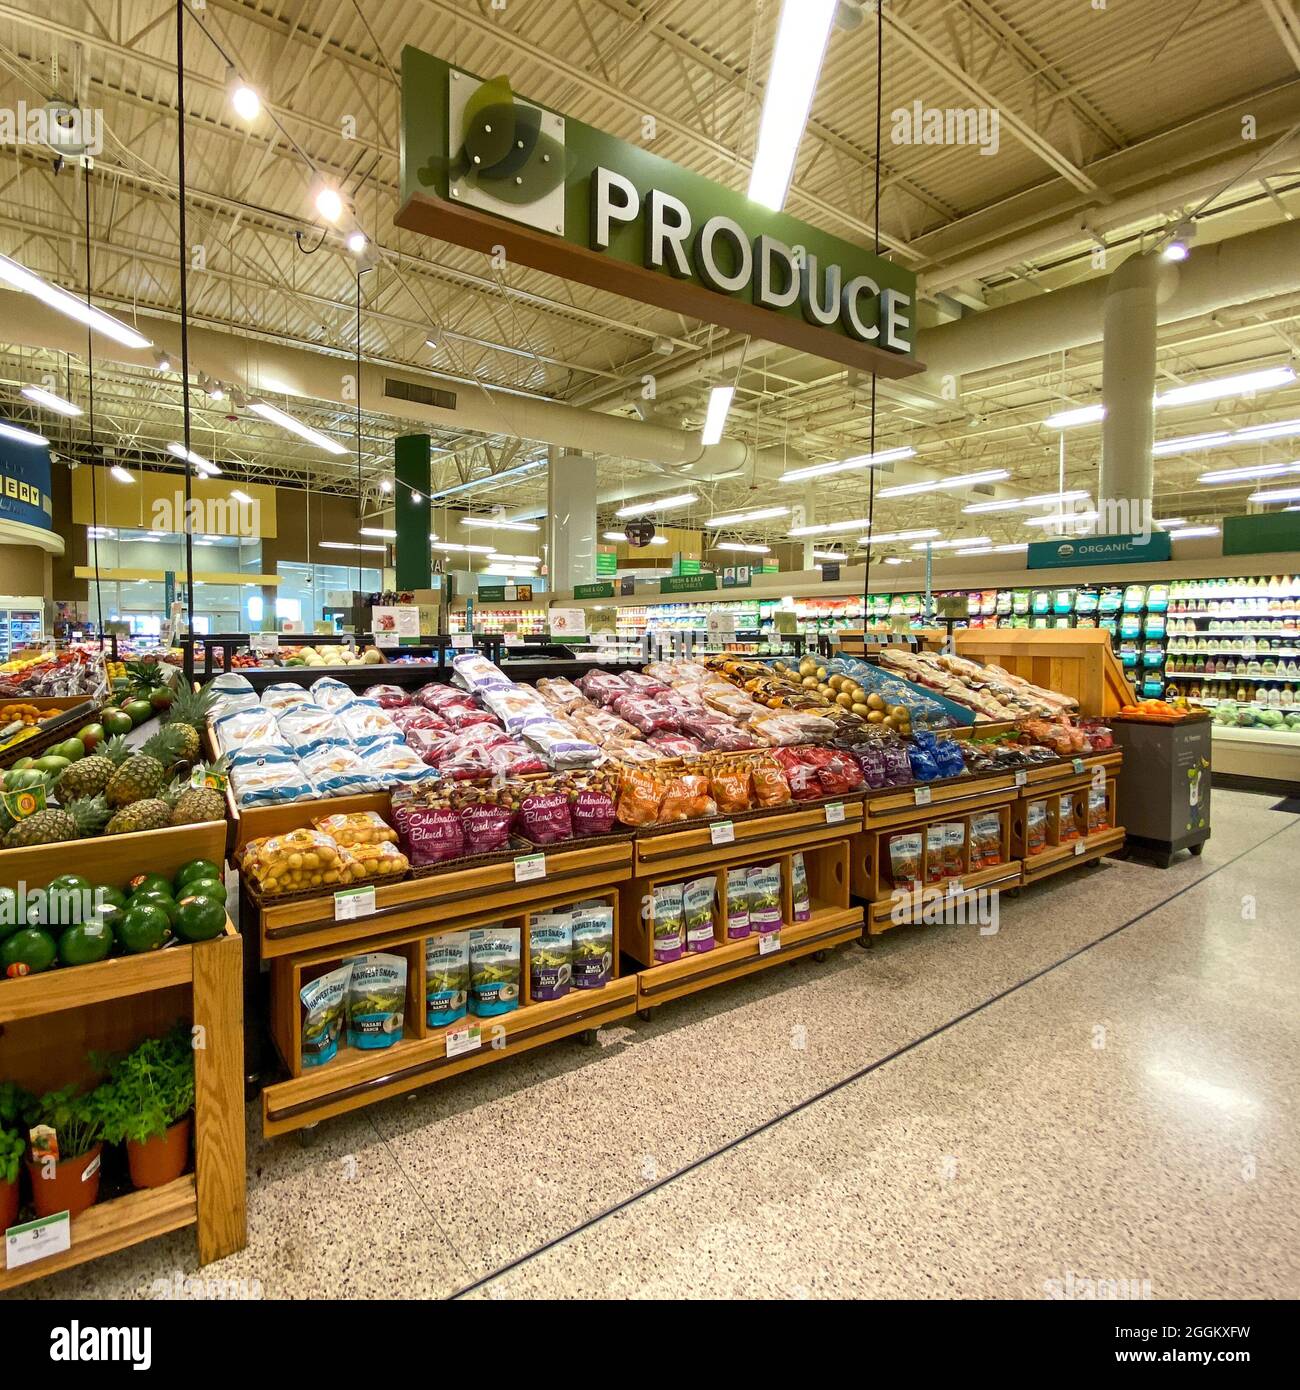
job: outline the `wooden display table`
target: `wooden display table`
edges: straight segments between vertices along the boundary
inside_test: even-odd
[[[1077,699],[1082,716],[1107,716],[1136,701],[1136,695],[1112,649],[1110,637],[1104,629],[958,629],[954,634],[957,655],[984,664],[995,664],[1036,685]]]
[[[203,1030],[196,1035],[193,1171],[163,1187],[104,1199],[72,1221],[70,1250],[12,1270],[0,1270],[0,1289],[7,1289],[187,1225],[196,1226],[200,1264],[241,1250],[246,1239],[241,940],[228,918],[224,936],[195,945],[178,944],[148,955],[125,956],[0,982],[0,1076],[36,1093],[97,1080],[88,1053],[124,1051],[184,1020]],[[154,872],[170,876],[195,857],[221,861],[226,831],[222,822],[0,853],[0,886],[38,888],[72,867],[94,881],[116,884],[129,873]]]

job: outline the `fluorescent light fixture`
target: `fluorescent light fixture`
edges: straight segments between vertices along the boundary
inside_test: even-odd
[[[1245,394],[1286,386],[1294,382],[1297,376],[1290,366],[1280,366],[1223,378],[1213,379],[1182,386],[1157,395],[1154,402],[1157,407],[1172,406]]]
[[[494,552],[489,555],[489,563],[508,563],[534,567],[540,565],[541,561],[539,556],[504,554]]]
[[[232,499],[245,504],[251,504],[253,500],[250,496],[240,489],[233,489],[229,495]]]
[[[1155,519],[1153,523],[1156,526],[1162,528],[1171,528],[1180,527],[1186,525],[1186,518],[1179,517],[1177,518],[1169,518]]]
[[[73,417],[83,415],[82,409],[71,402],[40,387],[28,385],[21,388],[21,395],[32,401],[65,416]]]
[[[1171,539],[1184,539],[1202,537],[1216,536],[1220,534],[1220,528],[1216,526],[1192,526],[1174,530],[1169,533]]]
[[[503,482],[545,466],[547,460],[536,460],[477,479],[471,480],[430,494],[432,500],[439,500],[482,487]]]
[[[461,518],[461,524],[470,527],[528,532],[538,532],[541,528],[536,524],[531,522],[507,520],[490,517],[467,517]]]
[[[1011,476],[1008,469],[989,469],[928,482],[898,485],[877,490],[877,498],[912,495],[950,489],[959,489],[984,483],[1002,481]]]
[[[358,534],[378,538],[392,539],[397,537],[397,531],[393,529],[370,527],[361,527]]]
[[[168,452],[180,459],[190,462],[194,467],[211,475],[220,475],[220,468],[201,455],[192,450],[187,451],[182,443],[174,442],[167,446]]]
[[[491,554],[495,553],[495,547],[484,545],[475,545],[447,542],[435,542],[432,548],[446,552],[471,553]]]
[[[993,547],[995,553],[1012,553],[1025,552],[1029,549],[1027,541],[1020,543],[1012,543],[1000,544]]]
[[[794,482],[816,477],[868,468],[879,464],[913,457],[916,451],[911,446],[901,446],[871,454],[861,455],[838,461],[825,462],[785,472],[775,480],[779,483]]]
[[[775,211],[781,211],[793,173],[798,148],[809,114],[838,0],[784,0],[766,85],[755,156],[748,188],[748,198]]]
[[[129,472],[129,471],[120,465],[114,464],[110,469],[110,474],[116,481],[129,484],[133,484],[135,480]]]
[[[813,549],[812,553],[812,557],[817,560],[822,560],[834,562],[840,562],[847,561],[849,557],[845,552],[839,551],[821,551]]]
[[[899,565],[913,563],[912,557],[886,556],[883,563],[890,565]]]
[[[1033,526],[1074,525],[1088,524],[1095,521],[1099,514],[1096,510],[1077,512],[1058,513],[1024,519],[1024,524]]]
[[[865,545],[869,542],[873,545],[886,544],[896,542],[925,539],[941,536],[940,529],[913,529],[889,533],[878,534],[873,536],[865,535],[859,537],[858,544]]]
[[[1051,504],[1054,505],[1069,502],[1087,500],[1091,496],[1087,490],[1071,490],[1060,492],[1036,495],[1018,499],[987,501],[967,505],[962,508],[963,514],[983,514],[1016,510]]]
[[[650,539],[649,545],[664,546],[669,544],[668,537],[656,536]]]
[[[342,199],[337,190],[327,185],[319,189],[315,198],[315,205],[318,212],[321,216],[331,223],[337,223],[342,215],[344,208]]]
[[[602,539],[609,541],[626,542],[626,537],[623,532],[613,531],[607,531],[602,534]]]
[[[1300,434],[1300,418],[1254,426],[1234,431],[1219,431],[1198,435],[1156,441],[1152,450],[1153,456],[1231,446],[1271,438],[1291,437]]]
[[[368,244],[368,240],[363,232],[355,230],[346,237],[346,243],[348,250],[354,254],[359,255],[365,251]]]
[[[142,349],[152,346],[150,341],[128,325],[61,288],[55,286],[6,256],[0,254],[0,280],[19,290],[30,294],[52,308],[129,348]]]
[[[913,544],[910,548],[915,551],[923,551],[927,549],[954,549],[972,547],[992,546],[991,537],[969,537],[944,540],[929,540]]]
[[[1046,418],[1043,423],[1048,428],[1061,429],[1079,425],[1095,423],[1104,419],[1105,407],[1101,403],[1060,412]]]
[[[688,492],[657,499],[651,502],[630,504],[617,510],[615,515],[620,518],[628,518],[651,513],[693,505],[699,499],[695,493]]]
[[[734,394],[734,386],[716,386],[711,389],[705,420],[701,434],[701,443],[706,446],[713,445],[720,441]]]
[[[249,403],[249,409],[263,418],[291,432],[318,447],[334,455],[342,455],[348,452],[345,448],[316,430],[312,429],[277,407],[262,400],[254,400]]]
[[[734,542],[716,544],[712,549],[720,551],[741,552],[761,554],[770,553],[770,547],[763,544],[754,544]]]
[[[711,517],[703,524],[707,527],[723,527],[748,522],[769,519],[788,514],[791,509],[787,506],[778,506]]]
[[[316,544],[321,548],[356,551],[379,552],[384,552],[387,548],[382,545],[332,541],[321,541]]]
[[[1229,483],[1237,481],[1280,476],[1300,472],[1300,460],[1289,463],[1273,463],[1210,471],[1199,475],[1197,482],[1203,484]]]
[[[1161,254],[1166,261],[1179,262],[1186,260],[1189,254],[1189,249],[1186,243],[1178,238],[1169,242],[1164,248]]]
[[[11,424],[0,422],[0,438],[9,439],[19,443],[34,446],[48,446],[49,440],[38,433]]]
[[[858,530],[871,525],[867,518],[858,518],[839,522],[807,525],[793,528],[786,533],[788,537],[793,538],[851,530]]]
[[[1300,487],[1289,487],[1277,489],[1258,491],[1248,496],[1248,501],[1258,503],[1300,500]]]
[[[993,553],[993,549],[992,545],[987,545],[983,546],[977,546],[965,547],[956,549],[953,553],[957,556],[984,555]]]

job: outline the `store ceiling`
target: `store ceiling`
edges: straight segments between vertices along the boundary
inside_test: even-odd
[[[356,263],[335,232],[323,240],[311,198],[321,176],[338,182],[379,252],[378,269],[363,277],[361,344],[370,361],[698,431],[709,384],[732,376],[739,344],[722,330],[521,268],[494,271],[484,256],[397,230],[398,65],[409,42],[483,75],[504,71],[522,93],[631,140],[654,118],[654,152],[743,189],[780,5],[730,0],[463,0],[208,0],[186,26],[189,234],[206,259],[188,278],[195,322],[347,360],[355,351]],[[1195,212],[1198,251],[1300,214],[1300,138],[1279,143],[1300,110],[1300,22],[1292,0],[1130,0],[1101,9],[1051,0],[892,0],[886,11],[879,233],[884,247],[922,277],[925,328],[1039,299],[1104,273],[1092,260],[1099,238],[1114,263]],[[41,103],[56,93],[104,111],[105,145],[91,181],[91,275],[96,302],[110,309],[175,317],[179,300],[173,9],[159,0],[0,0],[0,104]],[[1026,493],[1056,489],[1061,461],[1047,414],[1099,399],[1102,354],[1097,342],[965,372],[957,400],[928,399],[882,383],[877,398],[876,447],[913,444],[924,467],[944,474],[1006,466]],[[843,236],[869,244],[873,227],[875,17],[834,30],[786,209]],[[849,382],[844,369],[763,344],[748,344],[728,432],[753,446],[819,461],[862,451],[870,437],[870,382]],[[85,190],[78,170],[54,171],[49,149],[18,145],[0,159],[0,250],[74,291],[85,291]],[[322,401],[295,400],[291,411],[350,450],[334,459],[250,414],[205,403],[196,415],[193,447],[238,476],[356,492],[356,415]],[[1300,278],[1294,291],[1240,302],[1161,328],[1160,387],[1287,362],[1296,349]],[[181,431],[177,380],[100,359],[95,362],[95,444],[154,460]],[[1195,489],[1201,470],[1300,457],[1287,441],[1158,460],[1157,514],[1208,517],[1244,509],[1245,490]],[[996,106],[999,149],[893,143],[890,114],[919,100],[927,107]],[[442,488],[543,455],[545,444],[501,434],[441,432],[437,482]],[[1190,434],[1300,416],[1300,387],[1256,398],[1186,407],[1157,418],[1157,434]],[[5,342],[0,322],[0,404],[17,403],[16,386],[53,372],[63,394],[87,405],[87,362]],[[362,409],[361,479],[374,506],[396,434],[423,427],[386,410]],[[674,526],[771,501],[771,483],[754,469],[704,487],[698,509],[671,515]],[[959,494],[879,503],[876,530],[925,525],[966,534]],[[680,483],[648,463],[602,456],[599,481],[611,513],[620,494]],[[818,521],[865,515],[866,476],[850,473],[818,485]],[[1094,486],[1101,433],[1094,427],[1066,435],[1066,486]],[[481,500],[519,511],[545,503],[545,476],[537,471],[496,487]],[[246,126],[228,102],[228,57],[271,109]],[[87,422],[41,420],[60,448],[88,446]],[[1016,520],[989,518],[977,533],[1021,541],[1029,534]],[[745,539],[773,540],[784,524],[770,520],[742,528]],[[656,400],[640,400],[644,374],[657,376]],[[1255,117],[1256,140],[1242,141],[1242,116]]]

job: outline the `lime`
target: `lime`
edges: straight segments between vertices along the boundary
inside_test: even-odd
[[[104,920],[92,919],[85,922],[70,926],[61,934],[58,944],[58,952],[61,962],[66,965],[84,965],[104,960],[109,954],[114,944],[114,932]]]
[[[125,890],[128,896],[132,897],[139,892],[147,888],[160,889],[169,895],[171,894],[171,883],[165,876],[155,873],[139,873],[127,882]]]
[[[180,904],[176,924],[177,935],[184,940],[194,942],[211,939],[221,934],[224,929],[226,918],[224,904],[213,897],[202,895],[194,895]]]
[[[228,894],[224,884],[214,879],[193,879],[178,888],[179,897],[178,901],[183,903],[193,896],[200,895],[214,898],[223,904],[227,902]]]
[[[148,902],[133,902],[114,924],[115,935],[128,953],[141,953],[160,949],[166,940],[170,931],[168,914],[155,904]]]
[[[96,885],[94,889],[94,900],[97,905],[111,905],[120,909],[127,907],[128,897],[121,889],[106,885]]]
[[[165,890],[154,888],[145,888],[133,895],[128,906],[128,910],[138,904],[145,903],[159,908],[166,913],[170,925],[175,926],[178,910],[178,905],[172,896],[170,890]]]
[[[185,864],[177,872],[175,876],[175,883],[179,896],[179,891],[184,884],[194,879],[210,879],[220,881],[221,877],[221,872],[217,865],[205,859],[196,859]]]
[[[10,936],[0,944],[0,966],[10,978],[46,971],[54,962],[58,954],[54,937],[47,932],[38,928],[27,928]]]
[[[0,941],[19,931],[23,924],[20,920],[21,913],[19,895],[11,887],[0,888]],[[25,908],[24,901],[21,908]]]

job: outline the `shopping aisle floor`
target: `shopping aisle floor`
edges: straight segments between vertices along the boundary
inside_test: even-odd
[[[315,1146],[261,1141],[249,1110],[249,1248],[198,1274],[271,1297],[1037,1297],[1086,1292],[1085,1280],[1122,1280],[1155,1298],[1300,1296],[1300,1181],[1295,1100],[1300,1069],[1300,923],[1296,892],[1300,817],[1270,809],[1278,798],[1216,791],[1214,836],[1202,856],[1161,871],[1128,861],[1081,869],[1003,902],[996,934],[961,925],[898,929],[866,953],[855,946],[661,1008],[652,1022],[604,1029],[594,1050],[573,1042],[539,1050],[321,1127]],[[153,1297],[195,1271],[192,1233],[180,1233],[19,1291],[28,1296]]]

